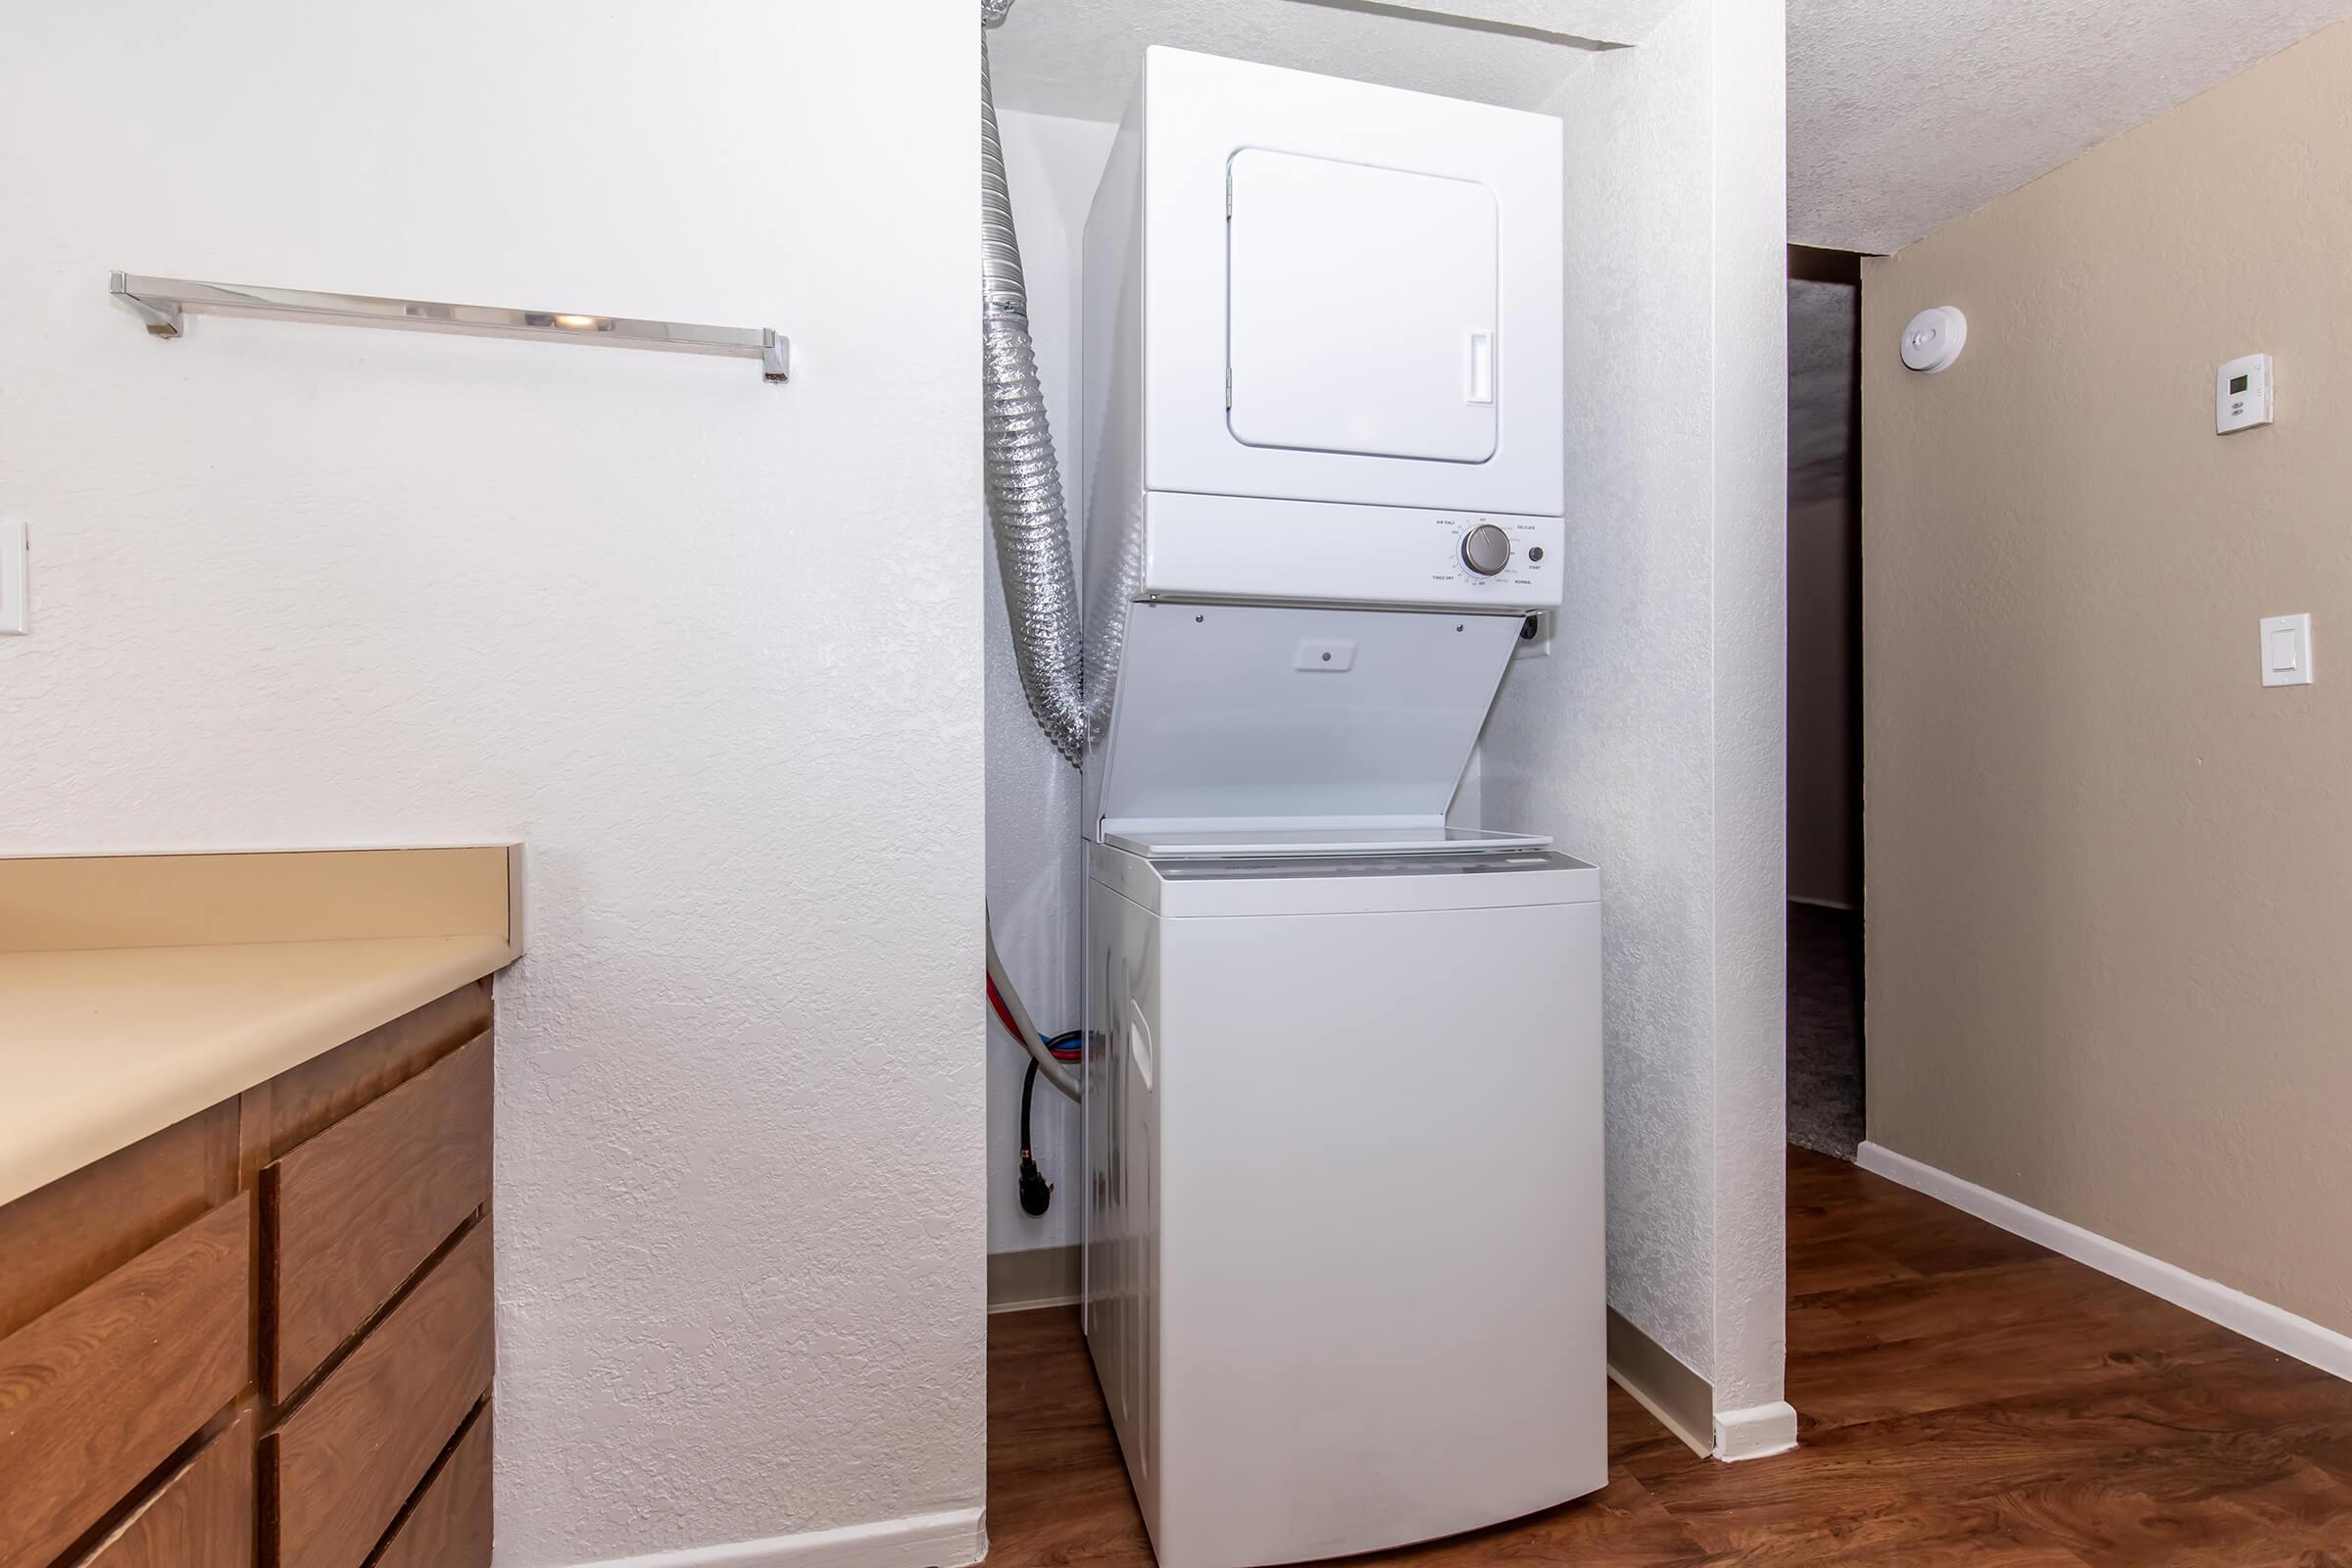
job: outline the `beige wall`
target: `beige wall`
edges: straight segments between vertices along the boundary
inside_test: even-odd
[[[2352,1325],[2352,24],[2328,31],[1866,270],[1863,292],[1870,1135],[1878,1143],[2345,1332]],[[2261,349],[2278,356],[2279,423],[2225,438],[2213,434],[2213,372],[2222,360]],[[2259,616],[2312,611],[2319,685],[2265,691],[2257,677]],[[1899,326],[1918,308],[1947,302],[1969,314],[1967,354],[1944,375],[1908,374],[1895,353]]]

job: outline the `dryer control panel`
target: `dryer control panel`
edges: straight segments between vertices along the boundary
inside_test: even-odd
[[[1560,517],[1156,492],[1146,497],[1142,576],[1135,598],[1181,597],[1529,611],[1559,607],[1564,521]]]
[[[1445,566],[1438,576],[1517,605],[1522,595],[1535,594],[1546,605],[1559,604],[1558,578],[1559,519],[1472,514],[1438,516],[1436,530],[1446,545]]]

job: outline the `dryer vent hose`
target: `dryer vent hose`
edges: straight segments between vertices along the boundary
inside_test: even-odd
[[[996,112],[984,34],[982,46],[982,201],[984,451],[988,504],[1015,658],[1029,709],[1058,753],[1074,766],[1082,761],[1089,725],[1082,694],[1083,631],[1059,468],[1030,333],[1025,286]],[[983,24],[1001,22],[1012,0],[982,0]]]
[[[1055,449],[1035,361],[1019,249],[996,113],[984,33],[981,58],[984,447],[988,507],[1017,665],[1029,709],[1058,753],[1074,766],[1082,761],[1088,726],[1081,689],[1083,639],[1074,567]],[[1070,1099],[1080,1099],[1081,1087],[1067,1065],[1055,1059],[1019,999],[995,946],[991,929],[987,941],[987,973],[1038,1073]],[[983,25],[1002,23],[1013,0],[981,0]]]

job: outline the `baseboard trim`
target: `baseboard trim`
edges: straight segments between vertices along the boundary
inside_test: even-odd
[[[1859,1148],[1857,1162],[1863,1169],[1938,1200],[1993,1225],[2036,1243],[2338,1378],[2352,1380],[2352,1338],[2214,1281],[1866,1140]]]
[[[988,1550],[984,1509],[976,1507],[831,1530],[594,1562],[578,1568],[967,1568],[982,1561]]]
[[[1612,1307],[1607,1310],[1606,1364],[1609,1378],[1701,1458],[1712,1456],[1713,1389],[1710,1381],[1688,1366]]]
[[[1082,1248],[1072,1245],[988,1255],[987,1309],[991,1314],[1072,1304],[1082,1299]]]
[[[1784,1400],[1719,1413],[1714,1418],[1715,1445],[1713,1457],[1725,1463],[1736,1463],[1787,1452],[1797,1446],[1797,1416],[1792,1406]]]

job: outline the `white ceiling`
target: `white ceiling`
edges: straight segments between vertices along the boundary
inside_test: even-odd
[[[1795,242],[1887,253],[2034,178],[2352,12],[2350,0],[1788,0],[1789,231]]]
[[[1115,121],[1123,113],[1145,46],[1162,44],[1518,108],[1540,108],[1593,47],[1637,41],[1683,0],[1017,0],[1004,24],[988,31],[998,104],[1004,108],[1098,121]]]
[[[1803,244],[1889,252],[2019,186],[2331,23],[2352,16],[2352,0],[1788,0],[1789,238]],[[989,34],[1004,107],[1107,122],[1122,113],[1144,46],[1155,42],[1523,108],[1542,107],[1592,46],[1637,42],[1684,0],[1017,0],[1006,23]]]

